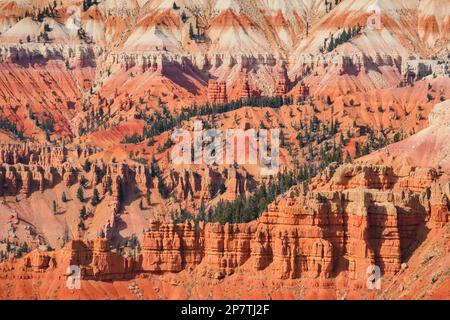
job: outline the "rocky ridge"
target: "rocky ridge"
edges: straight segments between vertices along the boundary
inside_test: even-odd
[[[142,250],[134,259],[121,257],[110,251],[107,240],[98,239],[91,243],[75,240],[63,249],[52,254],[35,252],[15,263],[7,262],[3,264],[4,276],[9,277],[18,272],[32,275],[34,271],[65,270],[68,265],[81,265],[83,278],[99,280],[128,278],[132,274],[148,273],[163,274],[180,272],[189,268],[198,268],[213,271],[213,275],[219,279],[232,274],[243,268],[255,271],[268,270],[273,279],[318,278],[329,279],[344,271],[350,280],[363,280],[368,266],[379,265],[385,275],[394,275],[401,270],[401,265],[418,244],[417,234],[426,227],[434,231],[445,227],[448,222],[450,187],[448,181],[440,181],[439,176],[435,171],[412,168],[409,174],[404,177],[394,174],[391,167],[349,165],[338,169],[319,189],[310,191],[296,187],[279,199],[256,221],[246,224],[229,225],[205,224],[194,225],[191,221],[180,224],[164,223],[157,221],[151,222],[142,242]],[[413,191],[404,188],[411,174],[421,177],[421,190]],[[367,181],[364,187],[354,181]]]

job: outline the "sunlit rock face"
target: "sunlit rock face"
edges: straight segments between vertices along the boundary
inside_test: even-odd
[[[0,299],[246,299],[375,299],[448,298],[450,163],[450,119],[449,2],[444,0],[345,0],[341,1],[305,0],[148,0],[60,1],[5,0],[0,2]],[[257,164],[174,164],[170,155],[174,148],[171,137],[177,127],[192,132],[198,119],[207,129],[280,129],[280,171],[306,177],[297,186],[281,188],[268,206],[264,199],[251,199],[262,185],[269,187],[278,176],[263,176]],[[214,223],[213,208],[248,201],[257,212],[230,212],[229,221],[251,221],[246,223]],[[383,279],[383,290],[375,292],[367,290],[367,269],[379,266]],[[79,268],[82,287],[79,291],[69,289],[66,282],[73,267]]]

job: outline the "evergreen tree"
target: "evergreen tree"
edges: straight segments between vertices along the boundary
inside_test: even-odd
[[[106,190],[108,191],[109,195],[112,195],[112,178],[108,176],[106,183]]]
[[[122,183],[118,183],[118,200],[119,204],[122,204],[124,200],[124,196],[123,187]]]
[[[362,151],[362,155],[366,155],[370,153],[370,148],[369,144],[366,144],[363,149]]]
[[[183,11],[181,15],[181,18],[184,24],[186,22],[188,18],[185,12]]]
[[[84,168],[86,172],[90,172],[91,168],[91,161],[90,163],[89,159],[86,159],[85,161]]]
[[[87,211],[85,206],[84,205],[80,211],[80,214],[79,215],[82,220],[86,220],[87,218]]]
[[[216,195],[216,191],[213,185],[212,184],[211,182],[208,186],[209,194],[210,194],[210,198],[213,199]]]
[[[158,190],[162,197],[162,198],[166,199],[168,198],[170,194],[169,190],[161,176],[158,176]]]
[[[340,147],[343,147],[345,144],[345,138],[343,133],[341,131],[340,138]]]
[[[66,203],[68,200],[66,195],[64,191],[62,193],[61,199],[63,203]]]
[[[328,105],[332,105],[333,103],[330,96],[327,96],[327,103]]]
[[[221,183],[219,187],[220,193],[220,194],[224,194],[226,191],[226,186],[224,181],[221,181]]]
[[[94,187],[93,194],[91,201],[91,205],[93,206],[95,206],[100,202],[100,198],[98,190],[95,188]]]
[[[194,40],[195,38],[195,36],[192,24],[189,24],[189,36],[191,40]]]
[[[198,220],[203,221],[208,221],[207,219],[205,207],[203,200],[202,201],[199,209],[198,216],[197,215],[198,219]]]
[[[84,202],[84,196],[83,187],[80,185],[77,191],[77,197],[80,202]]]
[[[146,201],[148,206],[150,206],[151,202],[150,191],[147,190],[146,195]]]

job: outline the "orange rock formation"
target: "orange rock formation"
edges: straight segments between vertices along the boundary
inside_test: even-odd
[[[226,83],[225,81],[221,81],[219,82],[214,80],[210,80],[208,84],[208,101],[212,103],[218,104],[222,104],[227,102],[227,96]]]
[[[427,227],[434,233],[447,229],[449,213],[448,195],[450,191],[448,182],[442,181],[440,176],[434,169],[416,168],[396,172],[390,166],[348,165],[336,169],[332,167],[317,180],[315,190],[308,191],[295,187],[269,207],[268,211],[257,220],[247,224],[225,225],[206,223],[195,224],[190,221],[180,224],[164,223],[152,221],[144,236],[141,253],[129,258],[123,258],[110,251],[107,240],[101,239],[86,243],[76,240],[69,243],[64,249],[51,253],[35,251],[16,262],[10,261],[1,264],[0,282],[27,277],[35,277],[40,273],[59,273],[65,282],[64,273],[69,265],[81,266],[81,279],[100,281],[126,279],[142,274],[168,275],[194,269],[206,269],[212,277],[219,280],[227,278],[243,269],[255,273],[264,272],[266,278],[277,280],[300,279],[311,286],[305,290],[314,290],[314,284],[320,283],[320,279],[331,280],[342,274],[357,287],[365,284],[367,268],[372,265],[379,265],[385,278],[393,277],[401,271],[405,258],[417,248],[417,234]],[[345,290],[334,283],[341,290]]]

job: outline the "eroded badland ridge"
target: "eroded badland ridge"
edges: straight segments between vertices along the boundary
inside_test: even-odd
[[[218,1],[214,0],[53,1],[0,0],[0,298],[5,299],[245,299],[449,299],[450,281],[450,141],[450,3],[446,0],[371,1],[367,0]],[[279,172],[274,175],[263,175],[260,164],[175,164],[171,157],[175,146],[171,137],[178,128],[192,133],[200,121],[205,129],[280,129]],[[369,266],[379,266],[382,276],[380,289],[370,291],[367,271]],[[80,289],[67,285],[75,273],[80,279]]]

